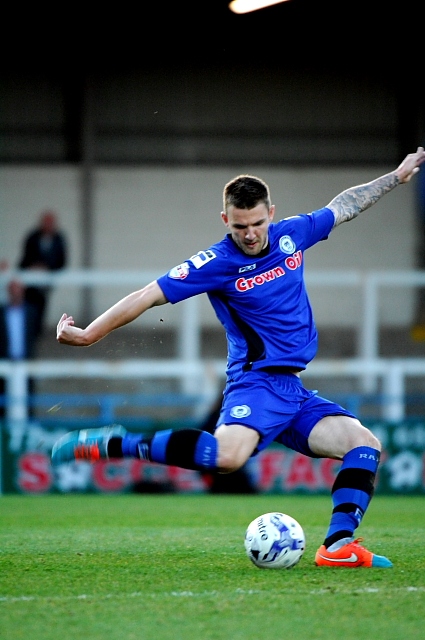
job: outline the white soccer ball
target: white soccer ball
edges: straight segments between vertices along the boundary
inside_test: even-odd
[[[305,550],[305,536],[301,525],[289,515],[277,512],[271,512],[259,516],[250,523],[245,533],[245,546],[246,552],[251,561],[259,568],[279,569],[284,568],[289,569],[299,562]]]

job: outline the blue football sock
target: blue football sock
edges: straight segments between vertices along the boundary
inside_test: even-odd
[[[329,527],[324,543],[327,548],[343,537],[351,537],[361,521],[373,495],[375,478],[379,462],[380,452],[373,448],[364,446],[353,449],[344,456],[341,468],[332,487],[333,510]]]
[[[125,434],[122,443],[123,457],[136,457],[163,464],[176,466],[188,469],[213,471],[217,469],[217,463],[218,443],[212,434],[196,429],[183,429],[174,431],[170,429],[158,431],[152,437],[146,437],[140,434]]]
[[[121,444],[123,457],[130,457],[139,458],[139,451],[138,446],[142,441],[144,437],[143,434],[138,434],[127,432],[124,436]]]

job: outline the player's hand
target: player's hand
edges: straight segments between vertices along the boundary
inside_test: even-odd
[[[68,316],[65,312],[61,317],[57,325],[57,340],[62,344],[77,346],[81,346],[84,344],[82,340],[83,334],[83,330],[79,328],[74,326],[74,320],[72,316]]]
[[[422,163],[425,162],[425,152],[424,147],[419,147],[415,153],[409,154],[406,157],[396,170],[395,173],[398,175],[400,183],[404,183],[409,182],[413,175],[419,172],[419,168]]]

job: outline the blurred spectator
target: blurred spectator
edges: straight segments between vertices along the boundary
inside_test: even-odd
[[[3,282],[1,283],[0,284],[0,305],[4,304],[7,300],[8,296],[7,295],[7,287]],[[8,271],[10,267],[8,261],[5,259],[0,259],[0,272],[4,272]]]
[[[61,269],[67,265],[67,244],[64,234],[59,230],[56,211],[46,210],[41,213],[39,225],[26,236],[23,245],[22,256],[19,263],[19,269],[30,269],[48,271],[53,271]],[[25,298],[27,302],[37,307],[39,323],[36,328],[37,335],[41,334],[43,330],[50,287],[46,286],[39,287],[33,286],[27,286],[25,294]]]
[[[0,306],[0,359],[19,360],[25,360],[34,358],[37,339],[38,309],[33,305],[25,300],[25,286],[19,281],[13,278],[8,284],[7,289],[8,301]],[[0,395],[3,396],[5,389],[5,383],[3,379],[0,379]],[[28,394],[31,394],[33,390],[33,381],[29,379],[28,388]],[[0,403],[0,415],[4,416],[4,403]]]

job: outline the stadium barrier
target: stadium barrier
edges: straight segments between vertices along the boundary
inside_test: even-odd
[[[1,444],[2,470],[2,492],[32,495],[52,493],[160,493],[169,492],[192,493],[208,493],[211,489],[211,477],[207,474],[132,459],[101,461],[95,464],[80,462],[65,464],[52,468],[50,461],[50,451],[54,442],[69,429],[82,427],[80,423],[59,424],[21,423],[7,423],[3,426]],[[250,460],[243,470],[249,480],[250,492],[283,494],[292,493],[329,493],[340,465],[338,461],[326,459],[311,459],[276,444]],[[397,424],[380,421],[365,422],[380,439],[383,445],[382,462],[377,478],[376,493],[389,494],[425,494],[424,460],[425,456],[425,420],[407,420]],[[188,424],[169,423],[150,423],[146,428],[179,428]],[[240,490],[235,491],[231,484],[221,483],[221,493],[244,493]],[[231,481],[231,473],[227,478]]]

